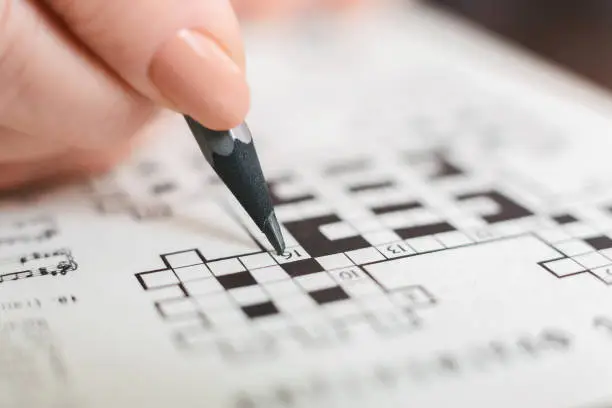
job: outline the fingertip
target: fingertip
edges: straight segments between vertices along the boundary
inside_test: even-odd
[[[199,30],[181,30],[176,36],[161,47],[152,60],[149,72],[150,80],[177,111],[190,115],[209,128],[216,130],[226,130],[236,126],[243,121],[248,112],[250,104],[250,93],[244,72],[211,35]]]
[[[237,84],[236,88],[242,88],[233,93],[228,93],[219,98],[214,105],[203,105],[203,108],[198,111],[193,112],[192,116],[209,129],[216,130],[227,130],[235,128],[244,122],[250,107],[250,100],[248,88],[246,84]]]

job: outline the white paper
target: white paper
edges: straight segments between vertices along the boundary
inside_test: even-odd
[[[249,121],[289,247],[285,255],[277,256],[205,163],[180,116],[169,116],[150,131],[158,136],[119,169],[104,177],[54,191],[5,198],[0,216],[0,406],[25,408],[178,407],[260,408],[293,407],[585,407],[612,402],[612,105],[607,95],[436,11],[416,6],[410,10],[385,12],[355,22],[321,22],[304,27],[251,27],[246,35],[254,105]]]

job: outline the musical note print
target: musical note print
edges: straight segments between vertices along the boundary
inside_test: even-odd
[[[77,270],[78,266],[69,250],[65,249],[61,249],[49,252],[35,252],[20,256],[2,259],[0,259],[0,284],[9,281],[13,281],[31,278],[41,276],[63,276],[73,271]]]

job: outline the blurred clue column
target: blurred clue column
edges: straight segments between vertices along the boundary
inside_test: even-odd
[[[427,2],[444,6],[491,30],[500,34],[534,51],[542,56],[560,64],[602,85],[612,89],[612,1],[608,0],[427,0]]]

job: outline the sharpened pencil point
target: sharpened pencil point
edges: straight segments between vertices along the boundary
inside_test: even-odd
[[[272,212],[264,224],[263,231],[266,236],[268,240],[272,245],[276,251],[279,256],[285,251],[285,244],[280,228],[280,226],[274,212]]]

